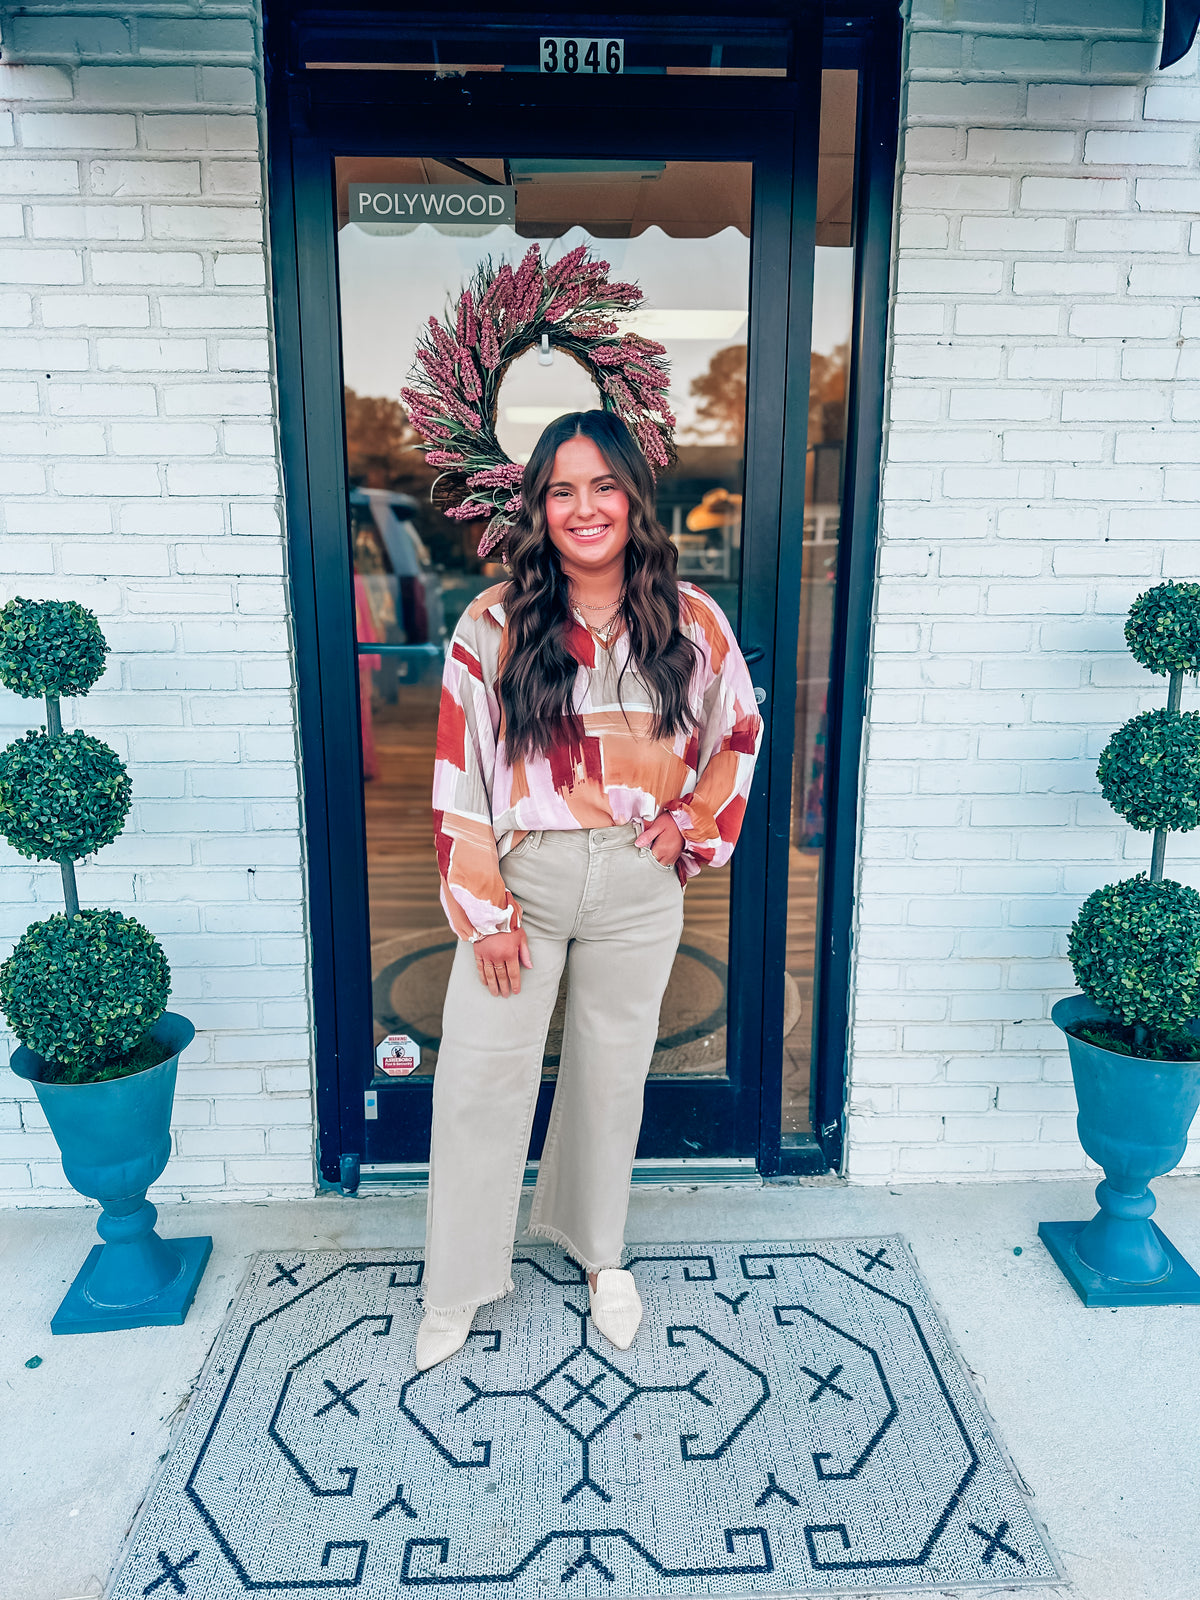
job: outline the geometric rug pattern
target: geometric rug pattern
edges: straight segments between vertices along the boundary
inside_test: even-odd
[[[108,1590],[110,1600],[229,1600],[256,1593],[292,1600],[325,1592],[378,1600],[427,1590],[452,1600],[578,1596],[732,1595],[981,1589],[1060,1581],[1060,1573],[900,1237],[798,1242],[629,1247],[647,1315],[632,1349],[616,1352],[591,1324],[584,1274],[555,1247],[522,1248],[514,1263],[515,1294],[479,1312],[465,1352],[422,1375],[411,1365],[423,1263],[420,1250],[268,1252],[254,1258]]]

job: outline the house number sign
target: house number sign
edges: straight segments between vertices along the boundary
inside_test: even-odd
[[[560,37],[540,37],[540,70],[544,73],[575,75],[618,75],[624,72],[624,40],[616,38]]]

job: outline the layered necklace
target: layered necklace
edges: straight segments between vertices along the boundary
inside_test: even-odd
[[[585,612],[602,613],[600,620],[592,621],[585,616],[580,615],[580,619],[588,629],[601,643],[607,647],[623,606],[626,595],[626,586],[624,585],[615,604],[605,605],[588,605],[581,602],[575,602],[575,610],[578,615]]]

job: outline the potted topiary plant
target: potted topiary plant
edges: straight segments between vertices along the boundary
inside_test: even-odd
[[[1084,1150],[1106,1173],[1096,1192],[1101,1211],[1089,1222],[1043,1222],[1038,1232],[1085,1305],[1200,1304],[1200,1277],[1150,1219],[1156,1203],[1148,1183],[1178,1165],[1200,1095],[1200,892],[1163,876],[1167,832],[1192,830],[1200,821],[1200,712],[1180,710],[1184,673],[1200,671],[1200,584],[1165,583],[1146,592],[1132,605],[1124,635],[1137,662],[1169,680],[1167,708],[1137,715],[1113,735],[1101,756],[1097,774],[1106,800],[1132,827],[1153,833],[1150,872],[1096,890],[1084,903],[1070,932],[1069,957],[1082,993],[1059,1000],[1051,1018],[1065,1032],[1079,1109],[1077,1125]]]
[[[45,697],[46,725],[0,750],[0,833],[23,856],[59,862],[66,911],[30,926],[0,969],[0,1004],[21,1044],[10,1063],[15,1073],[31,1082],[61,1152],[65,1176],[76,1190],[102,1203],[97,1228],[104,1242],[94,1247],[50,1323],[56,1335],[183,1322],[211,1250],[211,1238],[163,1240],[155,1231],[156,1209],[146,1198],[147,1188],[162,1174],[170,1154],[170,1119],[179,1054],[195,1036],[188,1019],[165,1010],[170,988],[170,971],[162,948],[142,924],[111,909],[79,909],[74,862],[111,842],[122,830],[131,799],[130,779],[115,751],[82,731],[62,732],[60,695],[85,695],[103,672],[107,645],[94,614],[75,603],[14,599],[0,609],[0,681],[21,697]]]

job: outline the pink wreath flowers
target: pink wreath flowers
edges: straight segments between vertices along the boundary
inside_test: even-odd
[[[608,281],[609,264],[591,257],[583,244],[547,265],[537,243],[531,245],[519,265],[482,263],[450,314],[441,320],[431,316],[418,341],[412,384],[401,391],[411,422],[424,437],[426,462],[443,469],[434,487],[435,501],[449,518],[463,522],[488,518],[478,553],[484,558],[501,545],[513,516],[520,510],[523,467],[507,458],[496,437],[497,400],[504,373],[516,358],[545,339],[583,365],[597,386],[603,408],[619,416],[631,429],[653,470],[668,467],[674,459],[672,433],[676,420],[665,401],[670,382],[664,346],[630,332],[620,334],[615,316],[639,306],[645,296],[637,284]]]

